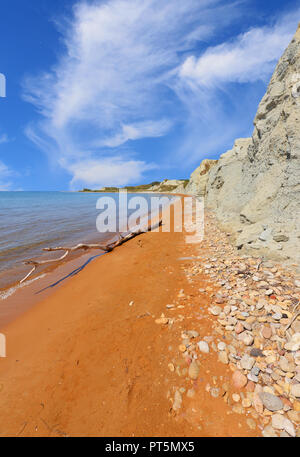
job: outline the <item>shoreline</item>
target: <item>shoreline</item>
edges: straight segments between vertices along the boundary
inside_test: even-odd
[[[0,287],[0,328],[5,325],[11,322],[25,311],[31,307],[30,303],[36,304],[44,297],[49,295],[54,283],[58,288],[60,283],[72,276],[76,270],[84,268],[87,263],[95,259],[96,257],[105,255],[106,253],[98,249],[90,249],[87,251],[77,251],[61,261],[51,263],[47,265],[39,267],[37,272],[33,273],[28,280],[21,284],[19,280],[11,281],[4,287]],[[100,234],[99,238],[92,237],[84,239],[86,243],[102,243],[101,235],[104,243],[113,242],[116,238],[117,234],[113,233]],[[45,258],[58,257],[57,252],[44,254],[41,251],[41,256],[36,256],[36,260]],[[154,213],[151,220],[153,225],[157,220],[157,214]],[[20,276],[20,280],[25,276],[26,272],[24,272]],[[4,271],[1,274],[9,274],[10,270]],[[176,202],[169,202],[171,207]],[[178,197],[185,197],[181,193]],[[28,273],[31,267],[27,267]],[[121,233],[126,233],[122,230]]]
[[[93,262],[96,257],[104,255],[99,253],[99,250],[91,251],[88,253],[79,253],[76,257],[63,261],[59,264],[53,265],[44,272],[38,273],[27,281],[22,284],[16,283],[5,289],[1,290],[0,297],[2,293],[4,298],[0,299],[0,332],[3,327],[9,324],[43,300],[54,292],[54,288],[58,289],[67,281],[81,271],[87,263]]]
[[[53,247],[51,241],[49,243],[45,242],[45,244],[40,246],[39,251],[37,249],[33,252],[19,258],[16,258],[14,264],[10,265],[10,263],[8,268],[0,269],[0,304],[1,302],[1,295],[4,296],[8,290],[17,286],[21,280],[25,277],[26,273],[30,271],[30,267],[24,266],[23,262],[30,258],[39,261],[49,260],[59,256],[59,253],[55,252],[44,252],[43,249],[49,247]],[[73,238],[71,237],[66,241],[58,241],[58,245],[74,246],[80,243],[91,244],[95,243],[95,244],[104,242],[113,241],[118,234],[109,232],[107,233],[96,232],[92,234],[90,228],[80,235],[78,233]],[[39,274],[52,272],[55,267],[55,263],[47,265],[39,266]],[[83,254],[78,252],[77,252],[72,254],[72,258],[74,259]],[[159,195],[172,197],[171,194],[166,193]],[[127,229],[120,227],[120,232],[122,233]],[[38,276],[38,274],[35,274],[31,277]],[[178,195],[180,198],[182,195]]]

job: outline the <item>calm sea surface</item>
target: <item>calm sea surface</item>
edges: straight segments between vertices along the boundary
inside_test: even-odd
[[[98,232],[96,228],[96,219],[102,210],[96,209],[96,201],[103,195],[114,198],[118,209],[118,194],[81,193],[63,192],[0,192],[0,287],[4,286],[6,281],[4,271],[13,269],[22,264],[22,260],[41,256],[43,248],[79,242],[86,242],[90,240],[102,240],[108,236]],[[143,197],[150,201],[151,195],[142,193]],[[137,196],[142,194],[133,194]]]

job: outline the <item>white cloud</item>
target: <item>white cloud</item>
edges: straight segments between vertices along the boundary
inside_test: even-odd
[[[255,81],[268,79],[276,64],[295,32],[300,15],[300,9],[299,11],[287,16],[281,21],[272,26],[267,26],[259,28],[253,28],[229,42],[223,43],[217,46],[209,48],[198,58],[193,55],[189,56],[181,66],[179,72],[181,78],[189,80],[206,87],[224,84],[229,82],[250,83]]]
[[[132,180],[140,179],[144,171],[155,168],[152,166],[142,161],[124,160],[120,157],[113,157],[115,158],[110,158],[94,160],[95,159],[80,161],[69,165],[69,170],[74,174],[71,183],[71,188],[74,189],[80,186],[88,185],[94,188],[99,188],[103,186],[123,186]]]
[[[0,191],[7,191],[12,189],[12,183],[10,180],[10,179],[14,174],[15,173],[0,160]]]
[[[10,168],[1,160],[0,161],[0,191],[7,191],[12,189],[13,187],[13,183],[11,182],[11,178],[17,174],[15,171]],[[0,135],[0,145],[3,144],[8,143],[10,140],[7,134],[5,133],[4,133]]]
[[[27,129],[30,138],[50,156],[52,161],[59,163],[74,176],[72,184],[79,181],[77,164],[98,162],[100,156],[100,163],[112,161],[112,169],[116,170],[114,160],[115,148],[119,147],[117,154],[121,154],[120,146],[129,140],[163,136],[172,128],[174,121],[178,116],[175,108],[172,112],[169,98],[171,83],[175,70],[182,61],[186,52],[198,42],[207,40],[217,28],[222,28],[237,15],[237,8],[228,3],[225,8],[220,0],[141,0],[107,0],[109,1],[81,2],[76,5],[73,18],[63,30],[63,35],[66,51],[52,71],[37,78],[27,80],[25,98],[36,106],[43,118],[40,123]],[[131,161],[135,173],[121,171],[120,179],[130,182],[140,179],[142,168],[147,171],[147,164],[142,160]],[[89,180],[88,173],[83,173],[80,179],[84,176]]]
[[[137,122],[137,123],[128,125],[124,124],[121,127],[122,131],[114,136],[116,137],[107,138],[95,143],[95,145],[101,146],[116,147],[121,145],[129,140],[135,140],[145,138],[154,137],[160,137],[165,135],[171,127],[171,122],[167,119],[163,119],[158,121],[153,121]]]

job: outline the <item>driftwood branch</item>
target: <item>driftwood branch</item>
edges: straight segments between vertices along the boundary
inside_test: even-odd
[[[153,230],[163,224],[161,218],[155,225],[150,223],[144,228],[136,228],[131,231],[120,234],[118,234],[118,238],[116,241],[106,244],[85,244],[81,243],[76,245],[72,247],[62,247],[64,246],[55,247],[43,248],[43,251],[51,252],[56,251],[65,251],[61,257],[53,259],[43,260],[38,261],[33,259],[29,259],[22,262],[25,265],[32,265],[33,267],[29,272],[20,282],[20,284],[26,281],[36,270],[39,266],[51,263],[58,262],[64,259],[71,253],[79,250],[98,249],[102,250],[105,253],[110,252],[116,247],[135,237],[140,234]]]

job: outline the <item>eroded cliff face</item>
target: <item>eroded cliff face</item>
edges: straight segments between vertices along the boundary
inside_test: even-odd
[[[186,193],[200,196],[204,196],[206,192],[206,188],[208,179],[208,173],[211,168],[217,164],[217,160],[204,159],[201,163],[199,167],[193,172],[190,178],[189,182],[185,188]]]
[[[254,122],[254,130],[252,138],[236,140],[233,149],[222,155],[217,164],[208,171],[205,193],[207,206],[214,210],[223,227],[233,235],[236,247],[252,254],[259,253],[271,258],[288,259],[299,263],[300,257],[300,25],[296,34],[277,65],[266,93],[259,106]]]

